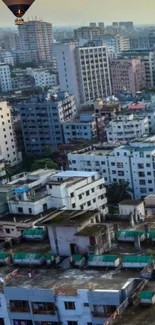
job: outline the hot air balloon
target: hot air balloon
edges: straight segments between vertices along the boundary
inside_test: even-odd
[[[36,0],[2,0],[11,11],[17,18],[15,21],[15,24],[18,25],[23,24],[24,22],[24,20],[22,18],[27,11],[33,3]]]

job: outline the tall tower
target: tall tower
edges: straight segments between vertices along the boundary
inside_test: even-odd
[[[27,51],[37,51],[38,61],[46,61],[51,62],[52,60],[52,44],[53,40],[52,25],[51,23],[44,22],[40,20],[32,20],[24,23],[24,25],[19,25],[18,28],[19,34],[20,50]]]

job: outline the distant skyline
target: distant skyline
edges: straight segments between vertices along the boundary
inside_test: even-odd
[[[133,0],[95,0],[80,0],[76,1],[66,0],[36,0],[25,16],[25,20],[29,18],[35,18],[35,16],[44,20],[51,22],[55,25],[88,25],[89,22],[93,21],[97,22],[102,21],[106,23],[104,24],[109,24],[113,21],[133,20],[135,24],[155,24],[155,1],[153,0],[141,1],[141,2]],[[14,22],[14,17],[1,0],[0,1],[0,26],[13,26]]]

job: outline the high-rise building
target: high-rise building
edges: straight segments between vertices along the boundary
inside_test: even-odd
[[[74,30],[74,35],[76,39],[82,38],[85,39],[92,39],[94,35],[95,36],[98,36],[103,35],[103,30],[100,28],[96,26],[84,26]]]
[[[52,61],[52,45],[53,39],[52,28],[52,24],[50,23],[44,22],[40,20],[31,20],[33,21],[28,21],[23,24],[18,26],[20,45],[20,50],[25,51],[37,51],[38,59],[40,61]]]
[[[109,61],[106,48],[105,46],[87,46],[79,47],[74,44],[70,44],[64,43],[65,44],[56,43],[53,47],[53,53],[56,58],[58,70],[60,86],[61,90],[69,91],[69,93],[74,95],[75,97],[77,108],[79,109],[81,103],[89,100],[93,100],[100,97],[102,98],[107,96],[111,94],[111,85],[109,67]]]
[[[39,97],[40,98],[32,98],[32,100],[26,101],[19,104],[19,110],[21,118],[23,136],[24,140],[25,152],[28,154],[40,154],[44,152],[46,146],[50,146],[51,150],[56,150],[58,145],[63,143],[62,122],[66,121],[75,116],[76,114],[76,109],[74,96],[70,96],[67,92],[59,92],[52,96],[47,99]]]
[[[120,91],[125,90],[126,90],[132,93],[135,93],[140,90],[146,86],[145,67],[144,62],[143,62],[139,59],[116,59],[111,61],[111,68],[112,88],[114,94],[115,94]]]
[[[98,22],[98,27],[102,30],[104,30],[105,27],[104,22]]]
[[[5,64],[1,63],[3,64],[0,64],[0,92],[8,92],[12,90],[12,87],[11,74],[9,65],[4,63]]]
[[[96,22],[90,22],[89,25],[90,27],[95,28],[96,26]]]
[[[0,102],[0,152],[3,158],[10,166],[14,166],[21,162],[22,158],[21,153],[17,151],[16,141],[13,128],[12,126],[11,115],[11,109],[7,102]]]
[[[142,62],[144,62],[145,68],[146,86],[147,87],[153,87],[155,84],[155,52],[148,49],[137,49],[133,50],[127,50],[122,52],[120,56],[122,57],[120,58],[126,58],[130,59],[133,58],[137,58],[141,59]]]

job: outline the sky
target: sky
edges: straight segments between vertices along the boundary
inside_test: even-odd
[[[33,18],[36,16],[46,21],[52,22],[55,25],[86,25],[92,21],[103,21],[107,24],[109,24],[113,21],[121,21],[132,20],[136,24],[155,24],[155,0],[112,0],[35,0],[35,2],[29,10],[28,14],[25,15],[25,20],[28,18]],[[0,26],[13,26],[13,22],[14,18],[10,11],[4,4],[1,0],[0,1]]]

